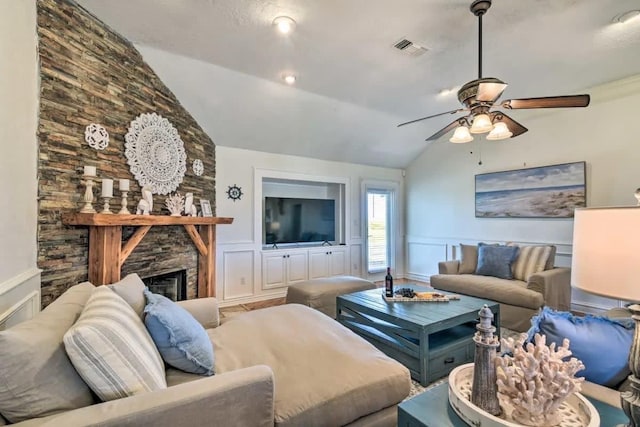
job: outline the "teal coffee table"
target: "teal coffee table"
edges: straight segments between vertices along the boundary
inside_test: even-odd
[[[500,313],[499,304],[493,301],[461,295],[459,300],[447,302],[387,302],[383,297],[383,289],[375,289],[337,296],[337,320],[342,324],[367,340],[386,354],[406,366],[410,371],[412,378],[425,386],[437,379],[447,375],[453,368],[463,364],[473,362],[475,347],[472,338],[475,333],[479,310],[486,304],[494,313],[494,322],[499,332]],[[430,288],[403,284],[402,287],[408,287],[418,291],[434,291]]]
[[[456,414],[449,404],[448,397],[448,383],[446,382],[437,386],[402,403],[398,407],[398,427],[468,427],[466,423]],[[594,405],[600,416],[600,427],[613,427],[619,424],[625,425],[628,421],[623,411],[600,401],[587,397],[590,402]]]

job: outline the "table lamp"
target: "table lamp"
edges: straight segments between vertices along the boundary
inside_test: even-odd
[[[624,412],[630,419],[629,426],[640,426],[640,244],[640,207],[613,207],[609,208],[588,208],[576,209],[574,219],[571,285],[576,288],[592,294],[633,302],[629,309],[635,322],[635,331],[629,357],[629,366],[632,373],[629,377],[631,389],[621,394],[621,401]]]

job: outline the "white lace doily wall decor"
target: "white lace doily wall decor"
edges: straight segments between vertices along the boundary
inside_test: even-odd
[[[193,171],[196,176],[200,176],[202,175],[204,171],[204,167],[203,163],[201,159],[195,159],[192,164],[192,167]]]
[[[165,118],[155,113],[143,113],[132,121],[125,137],[125,155],[131,171],[141,187],[149,186],[154,194],[168,194],[176,190],[182,181],[186,171],[186,155],[183,142],[174,126]]]
[[[85,131],[85,140],[89,146],[97,150],[104,150],[108,146],[109,142],[109,135],[106,129],[102,125],[93,123],[86,126]]]

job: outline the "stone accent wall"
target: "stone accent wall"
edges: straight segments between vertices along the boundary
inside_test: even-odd
[[[114,178],[114,196],[118,198],[117,178],[130,178],[129,209],[135,211],[135,205],[140,197],[140,188],[129,170],[124,153],[124,138],[130,122],[140,114],[155,112],[168,119],[178,131],[187,154],[187,173],[178,189],[182,194],[193,191],[196,202],[199,198],[209,199],[215,212],[215,145],[148,65],[132,44],[71,0],[38,0],[37,32],[39,37],[41,92],[38,137],[39,141],[38,178],[39,211],[38,226],[38,265],[42,270],[42,303],[46,306],[69,287],[87,279],[88,228],[62,225],[61,218],[62,213],[80,210],[83,188],[80,181],[84,165],[97,165],[99,178]],[[123,266],[122,273],[136,272],[142,277],[187,268],[188,298],[195,298],[197,290],[197,251],[182,226],[153,227]],[[103,152],[92,149],[84,140],[84,129],[90,123],[103,124],[110,134],[109,146]],[[164,205],[165,196],[155,195],[153,215],[167,215]],[[191,162],[198,158],[203,160],[205,173],[198,178],[192,171]],[[125,228],[122,239],[127,239],[135,228]],[[112,199],[112,211],[119,209],[119,200]],[[94,195],[99,195],[100,185],[94,187]]]

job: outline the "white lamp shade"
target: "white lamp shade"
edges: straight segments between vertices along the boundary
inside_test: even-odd
[[[491,131],[493,128],[490,117],[486,114],[479,114],[474,117],[470,132],[475,134],[480,133],[485,133]]]
[[[497,122],[494,127],[485,139],[490,140],[500,140],[510,138],[513,134],[508,128],[504,122]]]
[[[571,279],[572,286],[587,292],[607,297],[631,301],[640,301],[640,207],[621,207],[617,208],[591,208],[575,209]]]
[[[450,142],[455,143],[464,143],[471,142],[474,138],[470,135],[469,130],[466,126],[458,126],[455,130],[453,135],[449,140]]]

